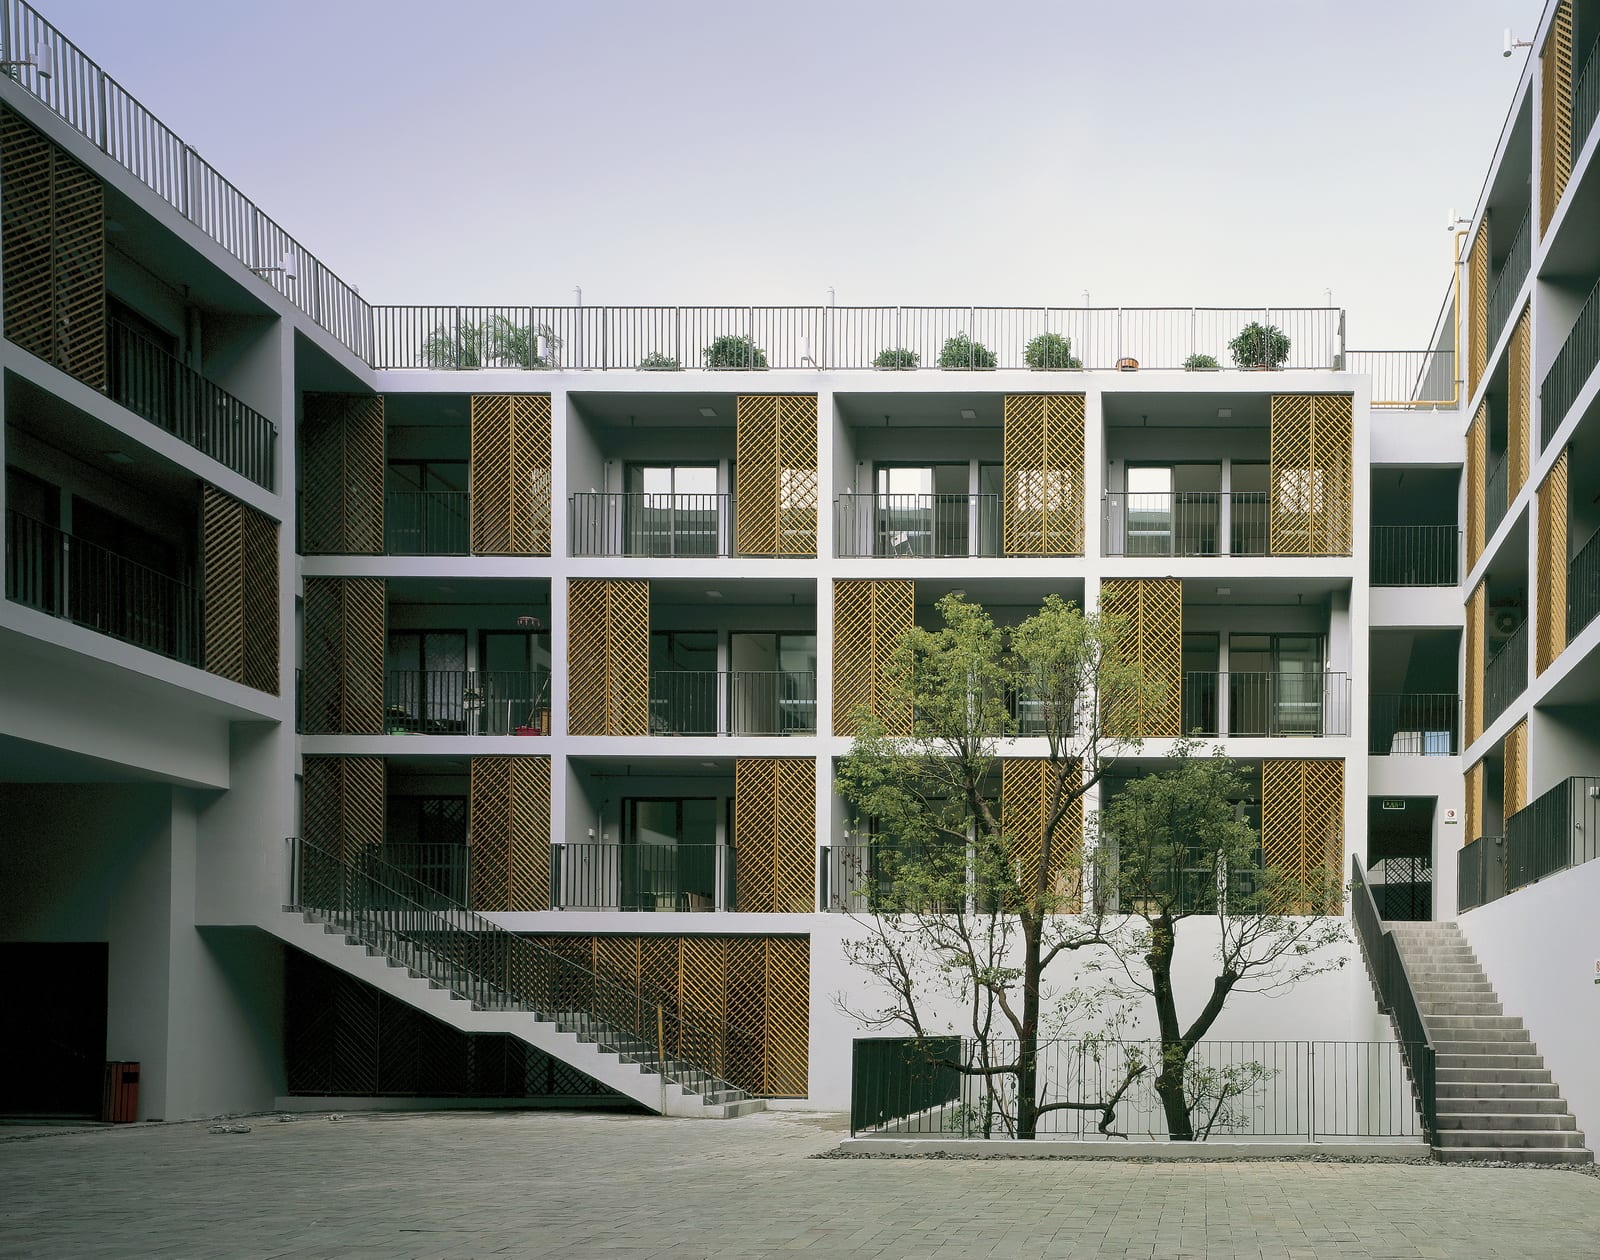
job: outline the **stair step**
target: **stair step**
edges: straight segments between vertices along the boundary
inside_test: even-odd
[[[1439,1129],[1464,1130],[1513,1130],[1576,1131],[1575,1117],[1564,1112],[1464,1112],[1451,1110],[1438,1112],[1437,1121]]]
[[[1533,1054],[1497,1053],[1478,1054],[1474,1053],[1439,1053],[1436,1062],[1439,1070],[1458,1069],[1470,1071],[1540,1069],[1544,1067],[1542,1056]]]
[[[1440,1084],[1470,1083],[1479,1084],[1552,1084],[1551,1074],[1548,1068],[1488,1067],[1438,1067],[1437,1079]]]
[[[1441,1128],[1437,1135],[1437,1145],[1441,1147],[1493,1147],[1509,1149],[1533,1147],[1544,1148],[1583,1147],[1582,1134],[1576,1131],[1480,1129],[1463,1129],[1449,1130]]]
[[[1502,1015],[1441,1015],[1428,1020],[1430,1029],[1437,1031],[1457,1029],[1484,1030],[1524,1031],[1522,1019],[1516,1016]]]
[[[1477,1099],[1503,1101],[1516,1099],[1537,1100],[1560,1100],[1559,1088],[1551,1081],[1492,1081],[1475,1078],[1469,1074],[1467,1079],[1455,1080],[1440,1078],[1437,1083],[1437,1096],[1441,1103],[1447,1099]]]
[[[1438,1053],[1453,1055],[1498,1055],[1537,1056],[1538,1052],[1533,1042],[1527,1039],[1526,1033],[1519,1033],[1516,1040],[1508,1038],[1503,1040],[1439,1036],[1436,1030],[1432,1041]]]
[[[1479,1160],[1522,1163],[1565,1163],[1588,1164],[1593,1162],[1593,1153],[1582,1147],[1505,1148],[1495,1146],[1475,1147],[1434,1147],[1435,1158],[1441,1162],[1461,1162]]]
[[[1534,1097],[1518,1095],[1498,1097],[1476,1097],[1457,1094],[1451,1095],[1440,1094],[1439,1099],[1440,1114],[1498,1116],[1523,1115],[1551,1117],[1568,1117],[1566,1105],[1559,1095]]]

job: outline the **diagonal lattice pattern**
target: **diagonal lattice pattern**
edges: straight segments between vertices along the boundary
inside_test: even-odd
[[[384,728],[387,587],[382,579],[306,578],[305,583],[304,622],[303,718],[307,734],[380,734]]]
[[[473,553],[487,555],[550,555],[552,402],[549,395],[498,394],[473,396],[471,403],[470,516]]]
[[[247,686],[275,695],[280,693],[279,563],[279,522],[246,505],[242,512],[243,649],[243,681]]]
[[[1463,845],[1481,836],[1484,795],[1484,762],[1478,761],[1464,771],[1464,786],[1465,802],[1462,841]]]
[[[1264,865],[1295,879],[1314,884],[1326,874],[1337,875],[1343,868],[1344,762],[1336,759],[1267,759],[1262,762],[1261,841]],[[1293,908],[1294,914],[1331,913],[1336,908],[1300,903]]]
[[[1270,416],[1269,511],[1269,550],[1272,555],[1348,556],[1352,549],[1353,443],[1353,412],[1351,395],[1273,395]]]
[[[817,545],[818,475],[817,470],[817,403],[815,395],[740,395],[736,405],[736,463],[739,489],[735,500],[735,549],[742,555],[815,556]]]
[[[332,853],[347,856],[383,844],[385,829],[386,764],[381,757],[326,757],[304,757],[302,785],[302,834],[306,839]]]
[[[649,697],[650,590],[648,580],[574,579],[568,583],[569,733],[575,735],[643,735],[648,733]]]
[[[808,758],[738,758],[735,764],[733,837],[736,865],[736,909],[743,912],[810,913],[815,906],[815,762]]]
[[[1503,746],[1503,783],[1502,787],[1503,823],[1528,804],[1528,720],[1524,717],[1507,732]],[[1507,834],[1503,826],[1501,835]]]
[[[384,398],[376,394],[306,393],[300,431],[302,488],[301,551],[307,554],[379,555],[385,551],[384,500],[386,445]]]
[[[1007,395],[1004,402],[1003,443],[1003,522],[1004,550],[1006,555],[1074,556],[1083,554],[1085,395],[1078,394]]]
[[[1513,328],[1507,351],[1508,376],[1507,393],[1507,507],[1512,502],[1528,479],[1530,468],[1531,402],[1531,305],[1525,305]]]
[[[1566,647],[1567,632],[1569,522],[1569,450],[1563,448],[1537,492],[1537,587],[1535,599],[1536,673],[1541,673],[1555,661]]]
[[[1182,583],[1176,578],[1106,579],[1100,587],[1100,612],[1119,620],[1118,645],[1124,660],[1138,664],[1146,695],[1108,696],[1105,708],[1106,731],[1119,735],[1158,738],[1179,736],[1182,732]]]
[[[201,536],[204,667],[211,673],[277,695],[279,654],[277,522],[209,485],[202,484]]]
[[[1466,602],[1464,636],[1464,710],[1465,742],[1469,746],[1482,735],[1484,721],[1484,698],[1483,691],[1485,666],[1486,594],[1484,582],[1480,581],[1474,588]]]
[[[1466,563],[1469,571],[1475,566],[1486,545],[1487,457],[1488,419],[1487,402],[1482,402],[1468,428],[1466,438],[1466,515],[1465,530]]]
[[[1488,343],[1488,310],[1490,259],[1490,215],[1486,212],[1481,219],[1473,240],[1467,264],[1468,305],[1466,331],[1468,376],[1467,381],[1469,399],[1476,392],[1487,365]]]
[[[474,757],[470,769],[471,869],[471,908],[489,912],[549,910],[550,906],[550,758],[530,757]]]
[[[1573,15],[1571,0],[1561,0],[1554,13],[1540,59],[1540,234],[1545,234],[1570,177],[1572,165]]]
[[[833,636],[833,724],[836,735],[854,735],[860,730],[859,713],[864,710],[874,716],[892,736],[911,734],[911,714],[908,706],[889,688],[888,669],[898,644],[915,623],[915,585],[908,579],[836,579],[834,583]]]
[[[1048,876],[1040,890],[1039,876],[1044,854],[1044,837],[1056,800],[1057,767],[1049,758],[1002,758],[1001,824],[1016,862],[1018,883],[1025,896],[1032,896],[1036,888],[1043,892],[1043,904],[1056,913],[1079,913],[1082,908],[1082,849],[1084,814],[1082,795],[1064,805],[1052,839]],[[1082,785],[1081,763],[1071,759],[1061,768],[1063,785]]]
[[[770,1097],[801,1097],[808,1095],[810,984],[809,937],[771,937],[766,940],[764,1077],[760,1093]]]

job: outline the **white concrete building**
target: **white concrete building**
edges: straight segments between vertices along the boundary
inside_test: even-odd
[[[97,1103],[103,1059],[141,1062],[140,1116],[169,1119],[272,1107],[291,1097],[543,1098],[616,1092],[662,1110],[720,1114],[746,1095],[846,1107],[852,1029],[831,1000],[846,985],[841,849],[862,842],[833,777],[893,636],[957,588],[1014,622],[1050,593],[1132,614],[1168,702],[1140,757],[1157,762],[1178,731],[1199,731],[1298,793],[1253,802],[1303,853],[1361,862],[1385,919],[1458,921],[1510,1014],[1523,1017],[1579,1122],[1600,1127],[1595,904],[1600,751],[1596,465],[1600,176],[1589,173],[1600,84],[1579,72],[1600,31],[1600,3],[1548,7],[1427,351],[1356,351],[1338,309],[372,307],[22,3],[9,5],[5,48],[41,50],[0,87],[0,280],[6,584],[0,619],[0,856],[11,901],[0,943],[40,1002],[39,1036],[14,1046],[0,1110],[77,1110]],[[1235,1002],[1216,1037],[1358,1041],[1392,1038],[1354,943],[1352,966],[1282,997]],[[677,1085],[595,1046],[672,1045]],[[1250,324],[1281,330],[1287,343],[1239,361],[1228,347]],[[1007,756],[1040,756],[1023,711]]]

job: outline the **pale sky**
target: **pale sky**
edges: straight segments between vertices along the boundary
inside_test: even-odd
[[[1348,310],[1351,348],[1422,348],[1451,276],[1447,211],[1474,205],[1526,53],[1501,58],[1502,28],[1530,36],[1541,0],[983,0],[812,0],[808,3],[458,0],[454,5],[397,0],[35,0],[41,12],[335,271],[375,303],[569,304],[579,284],[586,304],[821,304],[833,284],[839,304],[1079,305],[1087,289],[1094,305],[1323,305],[1325,288]]]

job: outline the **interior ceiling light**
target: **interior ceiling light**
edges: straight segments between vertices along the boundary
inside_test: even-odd
[[[699,414],[705,418],[715,418],[717,414],[716,410],[711,407],[699,407]]]
[[[1227,596],[1231,595],[1231,587],[1226,587],[1220,586],[1216,588],[1216,594],[1219,596]]]
[[[711,769],[716,769],[716,763],[711,761],[702,761],[700,764],[702,768]]]
[[[1217,413],[1218,419],[1231,419],[1233,415],[1232,408],[1219,408]]]
[[[963,408],[960,412],[960,418],[967,421],[972,421],[978,419],[975,410]]]
[[[109,450],[102,453],[110,463],[121,465],[128,465],[133,463],[133,457],[125,452],[120,450]]]
[[[722,592],[719,590],[706,590],[705,594],[708,598],[717,599],[722,598]]]

